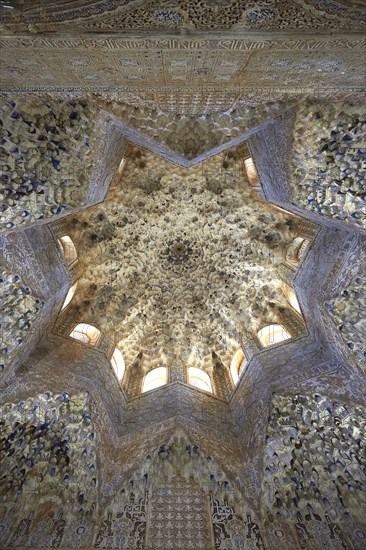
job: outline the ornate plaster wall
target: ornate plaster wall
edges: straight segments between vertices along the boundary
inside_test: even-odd
[[[296,111],[296,117],[293,130],[293,152],[289,167],[290,174],[289,182],[294,203],[301,208],[305,208],[325,216],[366,229],[366,184],[363,166],[366,149],[366,115],[363,105],[354,100],[342,102],[326,102],[322,103],[307,101],[300,103]]]
[[[1,413],[1,482],[2,492],[1,515],[1,531],[2,543],[14,548],[22,546],[38,547],[42,546],[59,547],[63,541],[74,534],[75,522],[79,525],[91,520],[96,511],[97,495],[96,459],[94,445],[95,434],[88,408],[88,397],[86,393],[70,396],[65,393],[59,394],[45,393],[18,403],[3,405]]]
[[[41,98],[30,94],[9,95],[4,93],[1,114],[1,190],[0,227],[2,231],[42,223],[53,218],[58,218],[103,199],[124,150],[125,141],[118,131],[111,126],[110,119],[103,114],[98,106],[83,99],[74,100],[58,99],[50,95]]]
[[[340,403],[319,394],[311,395],[273,395],[266,437],[263,484],[262,488],[264,520],[268,528],[267,535],[273,546],[278,544],[291,546],[293,539],[300,548],[318,548],[327,547],[337,549],[362,548],[365,541],[365,484],[363,451],[365,423],[365,409],[361,407],[352,408],[347,404]]]
[[[326,304],[343,339],[346,343],[354,359],[364,372],[366,368],[366,353],[365,346],[366,338],[365,315],[364,315],[366,304],[366,291],[364,277],[359,274],[354,277],[346,288],[331,302]]]
[[[16,354],[18,349],[22,344],[31,326],[36,319],[39,312],[43,304],[41,300],[33,296],[29,288],[26,287],[18,275],[9,273],[5,271],[1,271],[0,278],[0,305],[2,313],[2,318],[0,326],[0,369],[3,370],[10,364]]]
[[[270,201],[314,221],[321,219],[331,227],[344,226],[364,230],[366,187],[364,179],[363,161],[364,153],[364,110],[355,94],[351,100],[346,101],[337,99],[325,101],[319,100],[315,102],[308,98],[304,98],[262,130],[250,138],[250,147],[254,160],[258,160],[258,172],[265,196]]]
[[[118,2],[113,0],[41,1],[35,6],[11,0],[7,15],[0,6],[2,30],[0,67],[4,94],[2,160],[7,184],[2,186],[1,268],[8,274],[18,274],[26,289],[44,303],[1,379],[1,469],[0,539],[3,548],[111,548],[231,550],[316,549],[359,550],[366,546],[365,505],[365,427],[361,281],[364,238],[364,183],[360,170],[364,153],[364,117],[361,105],[364,80],[364,11],[360,0],[257,2],[203,0],[199,2]],[[255,334],[261,322],[282,322],[293,334],[293,339],[262,349]],[[69,338],[70,329],[80,321],[95,323],[103,332],[97,349]],[[5,293],[6,336],[14,350],[19,310],[18,295]],[[141,394],[142,379],[149,369],[162,365],[169,367],[168,385]],[[211,376],[214,394],[187,384],[186,365],[201,365]],[[79,262],[69,270],[55,238],[67,233],[75,240]],[[122,346],[128,367],[120,384],[109,361],[116,343]],[[246,356],[236,387],[230,377],[230,358],[241,347]],[[260,178],[250,187],[242,162],[250,149]],[[296,290],[301,316],[285,301],[284,282]],[[297,234],[308,241],[305,254],[286,254]],[[59,315],[67,291],[78,277],[80,286],[68,307]],[[68,191],[62,187],[73,166],[78,174]],[[132,373],[137,391],[130,391]],[[192,165],[204,155],[206,163]],[[127,164],[117,170],[123,155]]]
[[[2,327],[1,336],[4,346],[8,350],[3,357],[4,361],[4,367],[1,373],[2,383],[13,385],[14,381],[12,374],[13,369],[22,362],[41,340],[57,318],[63,300],[70,285],[71,275],[66,267],[57,242],[47,226],[40,226],[35,228],[17,233],[8,233],[0,236],[0,262],[1,270],[5,275],[2,291],[1,323]]]
[[[39,219],[48,218],[79,206],[85,203],[93,161],[91,152],[94,146],[94,132],[96,112],[92,112],[87,103],[62,101],[58,102],[48,102],[29,97],[22,99],[15,97],[15,101],[6,97],[2,110],[2,189],[1,200],[2,204],[1,221],[1,229],[8,229],[25,224],[34,222]]]

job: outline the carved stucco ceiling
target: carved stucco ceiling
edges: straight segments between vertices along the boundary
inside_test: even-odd
[[[281,0],[257,2],[253,0],[194,0],[128,1],[118,2],[114,0],[40,1],[35,4],[19,0],[8,0],[9,9],[0,8],[0,27],[2,31],[0,65],[2,90],[81,94],[94,91],[107,100],[120,99],[138,108],[142,105],[156,110],[194,115],[204,113],[221,112],[235,108],[238,104],[256,106],[275,101],[286,101],[289,96],[312,93],[322,96],[361,91],[365,80],[364,56],[366,15],[362,1]]]
[[[307,41],[288,40],[284,42],[263,40],[252,41],[186,40],[121,40],[47,38],[3,38],[0,42],[1,89],[6,90],[19,89],[26,90],[58,92],[96,91],[108,97],[133,91],[157,94],[157,98],[164,96],[163,111],[176,92],[188,95],[184,102],[191,104],[192,93],[213,94],[211,101],[234,94],[232,100],[244,98],[256,90],[260,102],[267,101],[270,95],[317,90],[320,94],[330,89],[338,91],[364,85],[364,54],[361,41]]]
[[[142,351],[147,365],[154,366],[172,361],[204,367],[211,365],[211,355],[214,350],[228,365],[234,353],[242,346],[243,331],[257,328],[263,319],[271,320],[278,310],[287,305],[277,267],[284,261],[287,247],[295,235],[291,229],[296,217],[265,202],[249,184],[244,170],[243,157],[248,156],[245,145],[218,155],[192,168],[182,168],[150,152],[130,145],[126,154],[126,163],[121,178],[116,179],[104,203],[68,219],[67,229],[79,252],[79,287],[67,314],[98,327],[119,345],[128,364]]]
[[[32,32],[56,30],[68,25],[73,30],[118,32],[127,30],[212,29],[254,29],[265,30],[269,29],[348,28],[351,21],[354,28],[362,28],[365,24],[365,14],[364,5],[359,0],[324,2],[317,0],[261,0],[162,0],[158,2],[151,0],[118,1],[114,0],[95,1],[41,1],[30,3],[19,0],[8,0],[7,7],[1,10],[1,21],[17,32],[28,29]]]

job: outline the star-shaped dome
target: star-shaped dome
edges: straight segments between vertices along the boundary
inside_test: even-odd
[[[253,181],[253,173],[247,171],[244,162],[250,156],[244,144],[212,157],[192,168],[183,168],[149,151],[130,145],[124,157],[125,163],[122,173],[118,173],[104,202],[72,217],[64,226],[79,252],[78,271],[80,275],[77,292],[65,316],[78,314],[80,321],[96,326],[116,344],[122,352],[127,365],[133,362],[138,353],[143,352],[145,368],[177,362],[185,367],[211,368],[213,351],[227,367],[245,339],[245,332],[256,334],[261,327],[279,318],[289,305],[279,267],[286,262],[287,251],[296,236],[297,217],[270,204],[264,200]]]

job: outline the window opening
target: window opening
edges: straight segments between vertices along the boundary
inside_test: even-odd
[[[277,343],[291,338],[291,335],[286,331],[282,325],[276,324],[272,324],[262,328],[258,332],[258,337],[264,347],[266,347]]]
[[[78,283],[77,281],[69,290],[64,301],[61,311],[64,310],[71,301],[75,293]]]
[[[125,364],[122,353],[121,352],[118,347],[116,347],[111,358],[111,363],[114,370],[116,374],[118,381],[121,382],[125,371]]]
[[[250,156],[249,158],[245,159],[244,163],[250,185],[258,185],[259,183],[259,179],[258,174],[253,160]]]
[[[142,390],[142,393],[155,389],[166,384],[167,382],[167,367],[158,367],[149,372],[145,377]]]
[[[118,170],[118,174],[122,174],[123,171],[126,163],[126,159],[124,158],[123,157],[119,165]]]
[[[307,248],[309,243],[309,241],[302,237],[296,237],[290,244],[287,250],[286,261],[290,263],[295,264],[299,263],[301,259],[302,259]]]
[[[70,337],[85,343],[91,346],[96,346],[101,334],[99,330],[95,327],[91,325],[84,323],[79,323],[73,330],[70,334]]]
[[[67,235],[66,235],[58,239],[58,240],[61,250],[68,265],[70,265],[74,263],[77,259],[77,252],[73,242],[71,238]]]
[[[246,364],[246,359],[244,354],[242,350],[238,349],[234,354],[231,362],[230,369],[231,374],[234,384],[237,384],[239,380],[240,375],[244,368]]]
[[[211,381],[209,376],[206,372],[201,369],[194,367],[188,367],[188,383],[198,388],[206,391],[212,393],[212,388]]]
[[[301,315],[301,309],[295,292],[294,289],[285,283],[284,284],[284,289],[285,295],[290,305]]]

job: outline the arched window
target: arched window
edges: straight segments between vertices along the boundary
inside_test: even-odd
[[[111,358],[111,363],[116,374],[118,381],[121,382],[125,371],[125,363],[121,352],[118,347],[116,347]]]
[[[250,185],[258,185],[259,183],[259,179],[255,165],[253,159],[250,157],[244,161],[244,163]]]
[[[295,264],[299,263],[302,258],[309,243],[309,241],[302,237],[296,237],[290,244],[287,249],[286,260],[290,263]]]
[[[212,387],[210,378],[208,374],[201,369],[194,367],[188,367],[188,383],[198,388],[206,391],[212,393]]]
[[[96,346],[100,338],[101,333],[97,328],[91,325],[84,323],[79,323],[73,330],[70,334],[70,337],[85,343],[91,346]]]
[[[64,310],[71,301],[75,293],[78,283],[77,281],[69,290],[63,304],[61,311]]]
[[[66,236],[61,237],[58,239],[59,245],[64,256],[65,260],[69,266],[74,263],[77,259],[77,254],[76,249],[72,240],[68,235],[64,235]]]
[[[295,292],[290,286],[285,283],[284,284],[284,292],[287,299],[290,305],[301,315],[301,311],[299,303]]]
[[[146,392],[164,385],[167,383],[167,367],[158,367],[149,372],[145,377],[142,390],[142,393]]]
[[[286,331],[282,325],[276,324],[272,324],[262,328],[258,332],[258,337],[264,347],[266,347],[277,343],[291,338],[291,335]]]
[[[236,351],[236,352],[233,356],[230,367],[230,370],[231,374],[234,384],[237,384],[239,380],[239,377],[244,368],[246,364],[246,359],[244,354],[242,350],[240,349]]]
[[[122,174],[123,171],[126,163],[126,159],[124,158],[123,157],[119,165],[118,170],[118,174]]]

